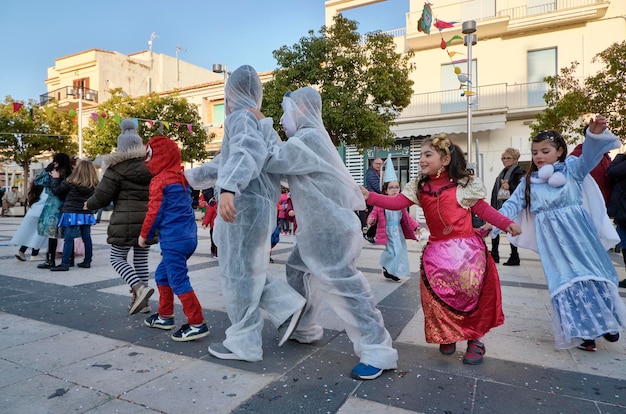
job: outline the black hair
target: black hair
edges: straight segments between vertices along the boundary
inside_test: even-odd
[[[473,175],[473,171],[467,169],[467,162],[464,154],[460,147],[446,139],[449,143],[446,148],[441,148],[442,144],[440,140],[437,145],[433,145],[433,138],[428,138],[423,141],[422,146],[429,145],[436,149],[442,157],[449,155],[451,160],[447,168],[449,178],[456,183],[462,186],[466,186],[469,182],[463,179]],[[426,183],[431,180],[429,176],[421,176],[418,182],[418,191],[420,191]]]
[[[561,134],[554,130],[542,130],[532,138],[531,145],[535,143],[539,143],[544,141],[548,141],[550,145],[554,147],[557,151],[562,148],[564,150],[558,160],[560,162],[564,162],[567,155],[567,144]],[[532,172],[539,171],[535,163],[531,161],[531,165],[526,174],[525,193],[525,201],[528,209],[530,209],[530,180]]]

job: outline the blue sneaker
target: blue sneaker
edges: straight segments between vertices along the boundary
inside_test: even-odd
[[[203,323],[199,325],[183,324],[181,328],[171,335],[171,338],[175,341],[190,341],[198,339],[209,335],[209,331],[207,325]]]
[[[369,380],[374,379],[378,377],[382,374],[383,370],[372,366],[360,363],[355,366],[351,372],[351,377],[358,380]]]
[[[162,329],[166,330],[170,330],[174,328],[174,318],[163,318],[160,314],[156,313],[150,316],[144,320],[144,324],[149,327]]]

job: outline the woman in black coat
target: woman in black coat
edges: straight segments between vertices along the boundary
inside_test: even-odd
[[[504,167],[496,179],[492,191],[491,202],[491,206],[498,210],[502,207],[502,205],[516,189],[525,173],[525,171],[517,164],[521,153],[516,148],[506,148],[501,157]],[[510,266],[520,266],[520,261],[518,248],[511,244],[511,255],[507,262],[504,262],[503,265]],[[496,263],[499,263],[500,256],[499,253],[499,236],[492,239],[492,245],[491,254]]]

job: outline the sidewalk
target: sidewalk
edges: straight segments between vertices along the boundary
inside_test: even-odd
[[[425,344],[417,274],[421,245],[410,241],[410,259],[414,276],[398,284],[382,278],[378,262],[382,247],[365,243],[358,265],[368,280],[400,356],[397,371],[387,371],[375,381],[357,381],[350,378],[350,370],[358,361],[336,315],[328,308],[321,315],[326,334],[320,343],[305,346],[291,340],[278,349],[276,331],[267,319],[264,330],[264,360],[257,363],[218,360],[207,353],[208,344],[223,340],[228,321],[221,292],[216,259],[210,253],[208,230],[199,229],[200,245],[189,262],[191,282],[203,306],[211,334],[207,338],[182,344],[169,339],[171,333],[143,326],[144,315],[128,316],[129,289],[109,264],[105,221],[93,227],[94,259],[91,269],[72,268],[69,272],[52,272],[35,268],[39,262],[19,262],[13,257],[18,248],[8,244],[22,218],[0,218],[0,413],[272,413],[402,414],[407,413],[626,413],[626,339],[611,344],[599,338],[597,353],[579,350],[555,351],[552,337],[548,293],[538,257],[532,252],[521,250],[521,267],[499,266],[506,323],[485,337],[487,353],[482,366],[463,365],[464,344],[452,357],[439,354],[437,345]],[[274,264],[268,265],[272,277],[284,277],[284,267],[293,239],[283,235],[273,251]],[[621,255],[610,253],[622,280],[626,276]],[[154,271],[161,255],[155,248],[150,255],[150,269]],[[175,315],[178,326],[186,320],[178,304]],[[505,261],[510,248],[504,237],[500,249]],[[154,310],[158,299],[156,291],[150,302]],[[620,289],[621,298],[626,298],[626,289]]]

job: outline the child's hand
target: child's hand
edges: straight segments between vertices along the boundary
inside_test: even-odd
[[[83,210],[88,210],[87,205],[87,201],[85,201],[83,206]]]
[[[374,219],[367,219],[367,224],[368,226],[372,226],[374,223],[375,222]]]
[[[369,197],[369,192],[365,187],[361,186],[360,186],[361,191],[364,198],[367,201]]]
[[[207,229],[207,225],[203,224],[202,223],[202,227],[205,231]]]
[[[60,174],[58,170],[55,169],[51,171],[50,174],[52,178],[59,178],[60,176]]]
[[[230,223],[234,222],[236,217],[237,212],[234,206],[234,193],[224,192],[220,194],[220,202],[219,211],[220,215],[225,222]]]
[[[139,236],[138,239],[138,245],[141,247],[148,247],[148,245],[146,243],[146,239],[141,236]]]
[[[513,236],[516,236],[522,233],[522,229],[521,228],[518,224],[514,223],[513,223],[506,228],[506,232]]]
[[[595,134],[601,134],[605,130],[607,129],[607,125],[606,118],[600,115],[595,116],[597,117],[591,119],[589,123],[589,131]]]
[[[493,228],[493,226],[489,223],[487,223],[480,227],[480,230],[484,230],[486,233],[490,233]]]
[[[294,217],[295,215],[295,211],[293,210],[289,210],[288,214],[290,218],[291,217]]]

